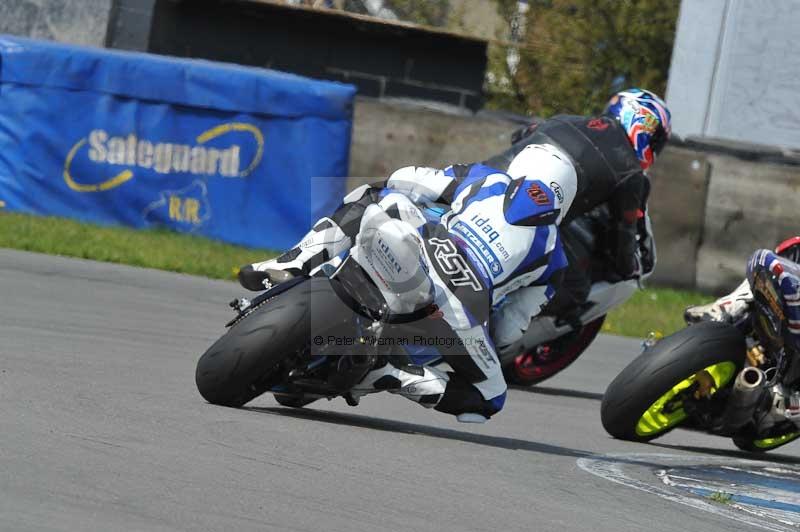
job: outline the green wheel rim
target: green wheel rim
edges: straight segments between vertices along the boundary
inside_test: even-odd
[[[695,382],[697,374],[705,371],[712,377],[715,384],[710,394],[712,394],[729,382],[736,372],[736,364],[730,361],[726,361],[709,366],[685,379],[674,386],[651,405],[640,418],[636,426],[636,434],[641,437],[650,437],[665,431],[684,421],[687,415],[681,406],[670,412],[664,412],[664,407],[672,401],[678,394],[687,389]]]
[[[800,432],[792,432],[779,436],[757,440],[753,440],[753,445],[757,448],[766,450],[774,448],[794,440],[800,437]]]

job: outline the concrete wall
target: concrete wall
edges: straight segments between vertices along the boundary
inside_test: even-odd
[[[657,244],[658,264],[652,283],[722,293],[742,280],[746,258],[757,248],[772,247],[784,238],[800,233],[798,223],[800,176],[800,160],[785,159],[779,152],[745,150],[732,143],[713,145],[691,142],[680,144],[676,142],[666,148],[651,171],[650,210]],[[351,148],[351,187],[384,178],[397,168],[408,165],[442,166],[453,163],[481,160],[508,147],[511,133],[520,122],[495,116],[455,114],[400,102],[390,103],[361,98],[356,102],[353,141]]]
[[[659,265],[652,279],[655,283],[698,289],[714,293],[724,292],[740,282],[744,275],[746,258],[757,248],[772,248],[783,239],[800,234],[798,190],[800,186],[800,160],[784,158],[783,163],[728,144],[727,148],[692,143],[688,146],[667,148],[652,170],[653,189],[650,202],[659,255]]]
[[[148,51],[155,0],[114,0],[110,18],[106,46],[119,49],[142,52]]]
[[[0,32],[15,35],[82,45],[104,46],[112,0],[1,0],[0,5]]]
[[[800,39],[796,38],[800,24],[800,0],[682,0],[666,98],[674,117],[673,130],[681,136],[696,135],[800,149],[800,108],[794,104],[800,91]]]
[[[723,26],[723,15],[728,0],[682,0],[678,21],[670,68],[666,98],[673,115],[672,122],[673,131],[681,136],[694,135],[701,135],[705,134],[709,103],[709,96],[712,92]]]
[[[708,154],[711,169],[702,241],[698,254],[697,269],[697,287],[706,290],[717,291],[743,278],[746,260],[756,248],[772,248],[783,239],[800,234],[800,166],[774,163],[747,161],[730,155]]]
[[[397,168],[410,165],[425,165],[439,167],[454,163],[466,163],[484,159],[509,147],[511,132],[520,125],[516,122],[485,114],[474,115],[467,113],[448,112],[416,103],[357,98],[355,109],[350,171],[354,184],[384,178]]]
[[[694,288],[696,284],[698,251],[701,245],[711,169],[707,156],[693,150],[677,147],[667,147],[650,171],[651,191],[649,199],[649,208],[657,250],[657,267],[651,279],[652,283],[684,288]]]

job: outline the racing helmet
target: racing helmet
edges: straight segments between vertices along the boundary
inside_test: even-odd
[[[624,129],[640,163],[643,169],[649,168],[652,164],[669,139],[671,132],[671,114],[664,101],[652,92],[637,88],[632,88],[618,93],[612,97],[603,113],[616,119]]]

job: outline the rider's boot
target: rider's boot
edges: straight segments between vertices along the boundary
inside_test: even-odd
[[[467,382],[456,374],[427,366],[411,365],[395,365],[385,360],[381,366],[370,371],[359,384],[352,389],[347,402],[354,406],[362,396],[381,391],[386,391],[403,396],[427,408],[432,408],[455,416],[459,422],[470,423],[484,423],[501,408],[506,394],[488,402],[475,386]]]
[[[410,364],[394,365],[384,357],[381,361],[380,366],[370,371],[350,392],[352,397],[359,398],[364,395],[384,391],[401,395],[427,408],[431,408],[437,405],[445,392],[449,378],[447,373],[436,368]]]
[[[265,262],[242,266],[238,273],[238,279],[241,285],[248,290],[257,291],[263,291],[271,288],[275,285],[287,281],[295,276],[291,271],[270,268],[268,263],[272,261]],[[255,269],[259,267],[264,269]]]
[[[687,323],[691,324],[703,321],[714,321],[728,323],[732,324],[738,322],[747,312],[753,297],[748,280],[744,280],[733,292],[709,304],[689,307],[684,311],[684,318]]]
[[[241,285],[245,288],[255,291],[262,291],[297,276],[313,274],[313,271],[343,251],[349,248],[350,240],[336,223],[328,218],[320,219],[299,244],[277,258],[240,267],[238,278]]]

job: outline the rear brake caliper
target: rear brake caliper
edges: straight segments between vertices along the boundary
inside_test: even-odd
[[[752,366],[756,367],[760,367],[766,362],[766,357],[764,348],[760,345],[755,345],[747,351],[747,357],[748,363]]]

